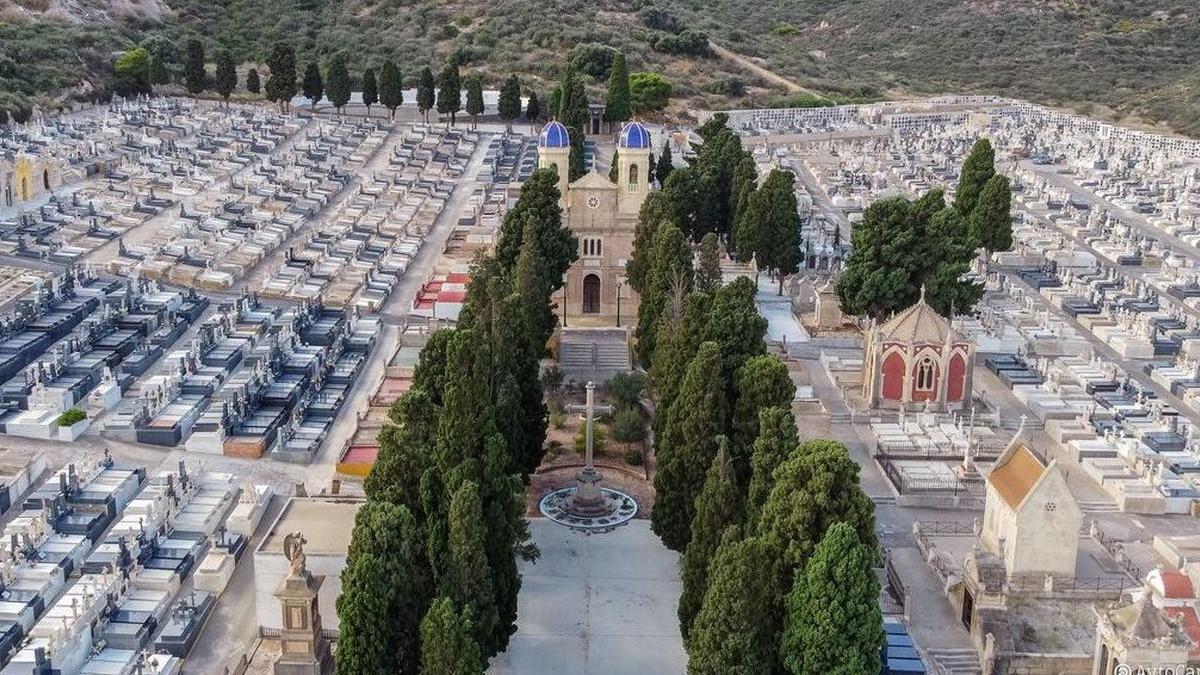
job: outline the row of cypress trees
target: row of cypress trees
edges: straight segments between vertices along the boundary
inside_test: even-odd
[[[536,558],[536,548],[529,543],[524,513],[523,479],[540,463],[548,419],[539,379],[539,361],[557,320],[550,299],[577,253],[577,238],[562,224],[555,170],[535,171],[514,208],[505,215],[495,253],[475,259],[458,327],[436,331],[421,352],[411,390],[397,401],[381,434],[378,460],[364,483],[368,501],[357,514],[338,607],[342,630],[336,669],[342,675],[404,674],[451,675],[483,672],[489,657],[505,649],[515,628],[517,595],[521,586],[515,557]]]
[[[723,286],[720,273],[719,238],[722,228],[703,225],[698,254],[694,254],[684,223],[696,213],[670,201],[680,198],[669,187],[650,195],[642,210],[629,271],[630,284],[640,293],[638,344],[656,402],[654,446],[657,468],[651,526],[668,548],[682,552],[682,590],[678,612],[692,673],[813,673],[829,668],[839,672],[877,672],[883,636],[874,565],[878,558],[872,505],[858,485],[858,468],[843,445],[830,440],[799,442],[791,407],[795,388],[785,363],[765,349],[766,321],[757,312],[754,281],[743,277]],[[709,158],[672,174],[691,172],[716,193],[723,171],[712,164],[746,158],[739,146],[720,131],[721,122],[706,130]],[[771,176],[757,192],[793,193],[789,180]],[[798,228],[793,197],[790,218],[778,218]],[[758,179],[742,176],[742,186]]]

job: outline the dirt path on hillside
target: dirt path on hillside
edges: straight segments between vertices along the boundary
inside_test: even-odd
[[[709,45],[711,51],[718,57],[732,62],[768,81],[783,87],[790,93],[801,93],[824,98],[823,95],[813,90],[802,86],[757,63],[748,57],[725,48],[710,40]]]

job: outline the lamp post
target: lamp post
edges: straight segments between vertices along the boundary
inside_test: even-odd
[[[622,291],[626,282],[622,279],[617,281],[616,290],[616,326],[621,328],[621,307]]]
[[[562,323],[563,327],[567,327],[567,284],[568,284],[566,276],[564,276],[562,295]]]

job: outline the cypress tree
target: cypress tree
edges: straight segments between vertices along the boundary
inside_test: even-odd
[[[345,54],[338,53],[332,60],[327,72],[326,92],[329,99],[340,116],[351,97],[351,82],[347,67]]]
[[[478,485],[468,479],[453,494],[450,504],[448,526],[448,564],[441,580],[441,594],[453,600],[458,607],[470,608],[475,617],[474,634],[476,642],[488,651],[487,647],[494,644],[496,627],[498,621],[489,563],[485,551],[486,545],[482,504]]]
[[[259,74],[257,68],[253,67],[249,69],[246,78],[246,90],[251,93],[256,94],[260,93],[261,87]]]
[[[695,515],[691,524],[691,539],[682,559],[682,591],[678,607],[681,633],[686,643],[694,618],[700,610],[708,583],[709,565],[727,528],[740,522],[743,518],[744,498],[738,487],[728,447],[728,443],[724,436],[718,436],[718,450],[709,468],[702,488],[696,500]]]
[[[919,271],[929,262],[922,249],[924,236],[915,226],[911,203],[901,196],[876,201],[865,209],[862,221],[852,230],[852,248],[844,270],[838,278],[836,288],[843,311],[850,315],[865,314],[882,321],[892,312],[904,309],[917,300],[919,292]]]
[[[717,453],[717,438],[725,428],[729,411],[726,396],[726,385],[721,376],[720,356],[716,342],[706,342],[701,344],[684,377],[677,397],[671,405],[665,438],[660,447],[657,470],[654,480],[656,496],[651,518],[651,526],[669,549],[683,552],[691,537],[691,525],[695,512],[695,500],[703,484],[706,470]]]
[[[657,331],[658,343],[655,361],[649,375],[656,395],[658,412],[654,421],[656,447],[663,440],[666,420],[688,366],[704,339],[704,333],[711,308],[711,295],[692,291],[684,298],[677,315],[672,307],[662,315]]]
[[[994,252],[1010,250],[1013,244],[1011,210],[1011,188],[1009,179],[1001,174],[994,174],[985,184],[979,195],[975,209],[971,212],[968,221],[970,234],[976,243],[983,248],[989,255]]]
[[[382,65],[379,81],[379,95],[380,101],[389,112],[390,119],[394,120],[397,108],[403,104],[403,85],[401,71],[393,60],[389,59]]]
[[[315,111],[316,104],[322,98],[324,91],[323,79],[320,71],[319,64],[314,60],[307,65],[301,86],[301,90],[305,97],[310,100],[310,108]]]
[[[794,176],[790,171],[776,169],[771,171],[760,190],[756,191],[756,195],[763,195],[765,206],[758,227],[758,244],[756,248],[759,265],[771,269],[778,279],[778,294],[782,296],[784,277],[798,272],[801,252],[800,223],[794,185]],[[752,217],[760,217],[759,212],[754,212]]]
[[[962,167],[955,195],[954,205],[964,217],[969,217],[974,210],[985,185],[990,178],[995,175],[993,147],[987,138],[981,138],[973,146]]]
[[[439,114],[443,115],[450,114],[450,127],[455,124],[458,111],[462,109],[462,84],[458,66],[453,63],[447,63],[439,74],[436,101],[436,107]]]
[[[735,402],[731,428],[731,444],[739,474],[739,485],[746,486],[750,478],[750,448],[759,434],[759,420],[761,411],[775,407],[790,407],[795,396],[795,387],[785,363],[773,354],[761,354],[750,358],[737,370],[735,382]]]
[[[362,85],[362,102],[366,109],[368,118],[370,116],[370,110],[373,105],[379,101],[378,86],[374,68],[368,67],[364,71]]]
[[[780,588],[791,588],[794,571],[804,567],[829,526],[838,522],[847,522],[857,531],[861,541],[874,551],[878,547],[874,531],[874,506],[859,486],[859,468],[842,444],[831,440],[814,440],[802,443],[772,474],[774,484],[760,514],[757,532],[773,549]]]
[[[714,231],[721,232],[717,202],[719,197],[716,176],[705,165],[697,164],[672,171],[662,188],[675,212],[675,220],[692,241],[699,241],[707,232]]]
[[[799,444],[796,425],[790,406],[765,408],[759,412],[758,434],[752,445],[750,465],[751,469],[751,478],[747,496],[746,518],[747,532],[753,533],[762,509],[774,486],[774,471],[793,454]]]
[[[674,209],[667,194],[661,190],[650,192],[645,198],[641,206],[635,231],[632,255],[626,266],[626,276],[630,287],[642,295],[645,291],[650,271],[653,267],[653,239],[659,224],[665,220],[674,220]]]
[[[749,358],[766,353],[764,338],[766,334],[767,322],[758,312],[755,302],[756,289],[752,280],[745,277],[740,277],[716,291],[705,332],[705,339],[718,343],[722,364],[722,376],[731,388],[735,382],[738,371]]]
[[[341,574],[342,592],[336,603],[341,626],[336,660],[338,674],[370,675],[417,674],[420,660],[419,625],[432,596],[423,556],[420,533],[408,508],[385,501],[370,500],[356,514],[353,533],[345,567]]]
[[[197,39],[192,38],[187,42],[184,69],[184,79],[186,88],[189,93],[196,95],[204,91],[206,87],[205,54],[203,44]]]
[[[296,93],[296,66],[294,50],[291,46],[283,42],[275,43],[267,64],[270,74],[265,87],[265,92],[268,99],[279,104],[281,112],[287,112],[290,108],[290,102]]]
[[[720,287],[722,280],[720,266],[720,254],[717,234],[710,232],[703,236],[700,246],[695,279],[696,289],[705,292],[711,292]]]
[[[604,113],[605,121],[618,123],[628,121],[631,114],[631,99],[628,70],[625,56],[621,51],[614,55],[611,67]]]
[[[541,117],[542,112],[541,105],[536,92],[531,90],[526,104],[526,117],[531,124],[536,123]]]
[[[466,90],[466,105],[465,110],[472,119],[472,129],[477,128],[477,119],[485,110],[485,106],[482,87],[482,81],[479,75],[474,75],[468,79]]]
[[[758,538],[740,539],[739,527],[727,528],[709,569],[709,581],[701,609],[694,619],[688,642],[688,675],[764,674],[776,672],[778,659],[777,623],[771,613],[772,605],[777,604],[779,591],[770,572],[773,562],[771,548]]]
[[[500,90],[497,109],[499,116],[505,123],[508,131],[512,129],[512,121],[521,115],[521,87],[519,79],[516,74],[512,74],[505,81]]]
[[[781,655],[789,673],[875,673],[881,670],[881,652],[885,641],[879,602],[880,585],[874,570],[875,552],[860,542],[854,527],[847,523],[835,523],[828,529],[802,573],[797,573],[795,582],[786,600],[787,616],[782,642]]]
[[[407,505],[419,523],[424,521],[424,513],[420,511],[420,479],[428,468],[436,433],[438,410],[427,392],[419,388],[412,388],[393,404],[389,412],[391,423],[384,426],[378,435],[379,449],[376,461],[364,481],[364,491],[369,499]]]
[[[430,68],[427,66],[422,69],[419,78],[417,92],[417,104],[424,121],[428,124],[428,111],[434,108],[435,102],[435,82],[433,74]]]
[[[170,80],[170,75],[162,58],[159,54],[151,54],[149,65],[149,79],[151,84],[167,84]]]
[[[655,167],[655,176],[660,186],[664,186],[674,168],[673,163],[672,152],[669,144],[665,144],[664,147]]]
[[[613,156],[610,165],[610,169],[608,175],[610,182],[617,183],[619,178],[619,149],[614,149]]]
[[[421,649],[421,675],[477,675],[485,671],[486,664],[473,637],[475,631],[470,609],[460,613],[455,610],[454,604],[449,598],[441,597],[434,601],[420,625]]]
[[[569,160],[569,180],[573,181],[583,175],[585,166],[583,153],[585,132],[590,118],[588,100],[584,83],[576,74],[573,66],[568,64],[558,88],[559,93],[557,110],[558,118],[569,130],[571,145]]]
[[[638,310],[637,343],[637,352],[644,368],[652,367],[656,332],[660,318],[671,294],[679,291],[686,293],[691,289],[693,279],[692,254],[683,234],[673,223],[666,222],[659,225],[654,235],[653,267],[649,272],[646,290],[642,295]]]
[[[215,90],[224,100],[227,106],[230,97],[236,88],[237,80],[236,66],[232,54],[227,49],[218,53],[214,86]]]

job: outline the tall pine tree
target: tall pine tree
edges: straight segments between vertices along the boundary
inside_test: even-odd
[[[671,148],[669,143],[665,145],[654,169],[656,178],[660,187],[666,184],[666,182],[674,168]]]
[[[997,174],[989,178],[981,191],[975,208],[968,217],[969,231],[975,242],[989,254],[999,251],[1006,251],[1012,248],[1011,186],[1009,179],[1005,175]]]
[[[696,500],[695,515],[691,524],[691,540],[682,558],[682,589],[678,609],[681,633],[686,643],[695,616],[700,611],[709,578],[709,566],[727,528],[740,523],[744,514],[744,496],[739,490],[725,436],[718,436],[718,450],[708,471],[702,488]]]
[[[712,292],[719,288],[722,281],[720,265],[720,253],[718,239],[716,233],[710,232],[703,237],[700,243],[695,280],[696,289],[705,292]]]
[[[766,674],[777,672],[778,656],[777,621],[772,614],[772,606],[778,603],[779,592],[771,573],[773,562],[771,548],[756,537],[741,539],[739,528],[731,526],[725,533],[710,566],[709,581],[700,612],[695,617],[688,640],[688,675]]]
[[[995,175],[994,160],[994,150],[989,140],[981,137],[975,144],[965,160],[961,170],[955,196],[954,205],[964,217],[969,217],[974,211],[986,183]]]
[[[881,670],[881,651],[885,643],[879,600],[880,586],[874,570],[875,552],[861,542],[853,526],[847,523],[835,523],[828,529],[802,574],[798,573],[786,601],[787,617],[782,642],[781,655],[789,672],[799,675],[810,673],[875,673]]]
[[[686,294],[692,287],[693,275],[691,250],[683,234],[673,223],[666,222],[659,225],[654,235],[653,267],[649,272],[646,289],[642,295],[638,310],[637,341],[637,353],[644,368],[652,367],[659,319],[672,296],[678,293]]]
[[[324,92],[324,87],[323,80],[318,63],[314,60],[307,65],[301,87],[301,91],[310,102],[310,108],[315,111],[315,106],[322,99]]]
[[[351,82],[347,67],[345,54],[340,54],[335,55],[329,66],[327,73],[326,91],[329,99],[340,116],[351,97]]]
[[[432,71],[427,65],[420,71],[416,96],[416,100],[419,112],[422,114],[423,120],[428,124],[428,112],[435,106],[435,80]]]
[[[472,119],[472,129],[477,128],[477,122],[478,116],[484,113],[485,107],[483,92],[482,80],[480,76],[476,74],[469,78],[467,82],[466,93],[466,105],[465,110]]]
[[[474,625],[470,610],[461,613],[455,610],[454,603],[448,598],[442,597],[434,601],[420,625],[421,647],[421,675],[478,675],[486,671],[486,663],[473,637]]]
[[[285,42],[279,42],[274,45],[272,52],[268,59],[267,64],[270,74],[265,87],[265,92],[268,99],[277,103],[280,107],[281,112],[287,112],[290,108],[291,99],[295,96],[297,89],[296,81],[297,77],[295,55],[293,48]]]
[[[389,117],[394,121],[397,108],[403,104],[403,85],[401,72],[395,61],[389,58],[382,66],[379,79],[379,94],[380,102],[389,112]]]
[[[497,109],[499,117],[505,122],[507,131],[511,131],[513,121],[521,115],[521,87],[519,78],[516,74],[512,74],[505,81],[500,90],[499,95]]]
[[[366,108],[367,116],[370,117],[370,111],[372,106],[379,101],[379,96],[378,85],[374,68],[369,67],[364,70],[362,78],[362,103]]]
[[[456,122],[457,113],[462,109],[462,84],[458,66],[454,63],[447,63],[439,74],[436,101],[437,112],[442,115],[450,115],[449,125],[453,126]]]
[[[420,661],[419,624],[432,597],[432,588],[425,565],[421,536],[409,508],[384,501],[370,500],[357,511],[345,568],[341,574],[342,592],[336,603],[341,626],[341,637],[336,656],[338,674],[361,675],[417,675]]]
[[[731,427],[731,445],[739,476],[739,483],[744,489],[750,478],[750,461],[751,447],[759,435],[759,418],[762,410],[774,407],[790,407],[795,395],[795,385],[784,362],[773,354],[761,354],[750,358],[737,370],[735,384],[735,401]]]
[[[629,75],[625,56],[621,51],[614,56],[611,68],[605,105],[604,116],[605,121],[619,123],[629,121],[631,114],[631,98],[629,82]]]
[[[236,66],[232,53],[228,50],[222,50],[217,57],[217,61],[214,85],[214,89],[222,98],[227,106],[231,95],[236,88],[237,80]]]
[[[205,52],[203,45],[199,39],[192,38],[187,42],[184,69],[184,80],[187,91],[195,96],[206,89]]]
[[[478,486],[469,480],[460,485],[451,498],[449,513],[448,546],[449,557],[447,566],[441,580],[441,594],[454,600],[457,607],[470,609],[475,617],[475,639],[488,653],[495,642],[497,619],[493,583],[485,550],[486,546],[482,503]]]
[[[759,412],[758,434],[752,445],[750,462],[751,478],[747,494],[746,520],[748,533],[755,533],[759,516],[774,486],[774,473],[777,468],[792,456],[799,444],[795,421],[790,406],[766,408]]]
[[[729,412],[726,394],[727,384],[722,380],[718,347],[716,343],[706,342],[701,344],[683,379],[678,396],[671,405],[666,432],[657,457],[658,467],[654,480],[656,497],[651,516],[651,526],[669,549],[683,552],[691,538],[691,525],[695,512],[695,501],[704,481],[705,473],[717,452],[717,437],[725,430]]]
[[[260,93],[261,87],[259,74],[257,68],[253,67],[247,72],[246,79],[246,89],[249,93],[256,94]]]

